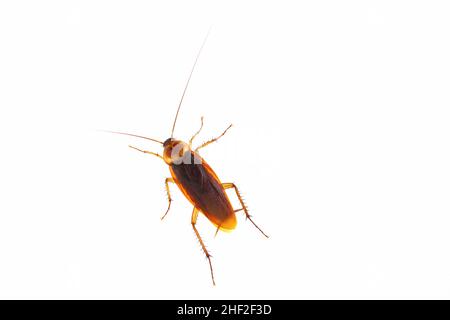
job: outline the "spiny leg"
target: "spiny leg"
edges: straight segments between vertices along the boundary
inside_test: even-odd
[[[221,183],[225,190],[226,189],[234,188],[234,189],[239,200],[242,206],[242,208],[234,211],[237,212],[243,210],[245,214],[247,219],[249,219],[254,226],[266,237],[269,238],[256,224],[251,218],[251,217],[240,193],[238,190],[237,186],[233,183]]]
[[[166,216],[170,209],[172,200],[169,187],[169,181],[170,183],[174,183],[174,182],[173,178],[166,178],[165,181],[165,185],[168,198],[168,207],[165,213],[161,218],[162,221]]]
[[[129,145],[129,147],[136,150],[146,154],[150,154],[158,157],[162,159],[163,159],[163,157],[157,153],[152,152],[150,151],[142,150],[133,146]]]
[[[199,134],[203,127],[203,115],[201,118],[201,125],[199,130],[193,135],[189,141],[189,145],[190,149],[192,147],[192,143],[196,136]]]
[[[191,223],[195,233],[207,258],[209,263],[210,269],[213,285],[215,285],[214,275],[211,260],[211,256],[207,250],[205,245],[202,239],[201,238],[199,233],[195,226],[197,219],[199,210],[198,209],[194,207],[191,219]]]
[[[230,124],[221,135],[216,138],[214,138],[210,140],[205,142],[195,149],[196,152],[200,149],[207,146],[208,145],[214,142],[215,142],[223,136],[224,136],[227,131],[232,127],[232,124]]]

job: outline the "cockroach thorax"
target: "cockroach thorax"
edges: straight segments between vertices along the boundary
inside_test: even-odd
[[[165,162],[169,165],[175,164],[179,164],[183,162],[184,157],[190,154],[190,149],[188,144],[182,141],[170,138],[163,143],[164,150],[163,157]]]

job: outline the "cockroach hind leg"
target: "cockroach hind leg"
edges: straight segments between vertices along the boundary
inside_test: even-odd
[[[215,287],[215,282],[211,258],[212,257],[208,251],[195,225],[196,225],[199,210],[198,209],[194,207],[192,214],[191,221],[192,226],[198,240],[202,248],[203,252],[204,252],[209,263],[211,276],[213,284]]]
[[[169,183],[174,183],[174,182],[173,178],[166,178],[165,181],[165,186],[168,199],[168,207],[166,211],[162,217],[161,218],[162,221],[166,216],[168,213],[170,209],[172,200],[170,192]]]
[[[216,237],[220,229],[220,226],[222,225],[218,225],[214,235],[214,237]]]
[[[235,212],[242,211],[244,211],[245,214],[247,219],[267,238],[269,238],[269,236],[253,221],[243,200],[243,198],[240,193],[237,187],[234,183],[222,183],[222,187],[223,185],[224,189],[228,189],[233,188],[235,191],[242,208],[240,209],[235,210]]]

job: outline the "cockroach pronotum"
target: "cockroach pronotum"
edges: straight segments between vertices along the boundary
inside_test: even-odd
[[[206,247],[196,227],[196,223],[199,212],[203,213],[209,221],[217,227],[216,234],[219,230],[228,231],[235,229],[237,222],[235,212],[243,211],[247,218],[265,237],[269,238],[255,223],[252,219],[237,187],[234,183],[222,183],[217,175],[198,153],[199,150],[215,142],[227,133],[232,125],[228,126],[224,132],[217,137],[207,141],[194,149],[192,147],[193,141],[200,132],[203,126],[203,117],[201,117],[201,125],[199,129],[190,139],[188,143],[173,138],[175,127],[180,109],[187,89],[199,57],[202,50],[206,42],[207,36],[206,36],[198,52],[187,81],[179,103],[173,124],[170,137],[163,142],[159,140],[129,133],[110,131],[112,133],[127,135],[152,141],[161,144],[164,148],[162,156],[157,153],[140,149],[130,145],[129,147],[143,153],[155,156],[163,160],[169,167],[171,177],[165,179],[165,186],[168,198],[168,207],[161,219],[164,219],[170,209],[172,200],[170,192],[169,183],[175,183],[184,195],[193,206],[193,210],[191,220],[192,227],[205,255],[208,259],[213,285],[215,285],[214,275],[211,260],[211,256]],[[225,190],[233,188],[242,207],[236,210],[233,207]]]

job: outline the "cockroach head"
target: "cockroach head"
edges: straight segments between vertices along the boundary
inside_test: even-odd
[[[175,140],[174,138],[168,138],[168,139],[164,141],[163,146],[165,148],[173,143]]]

